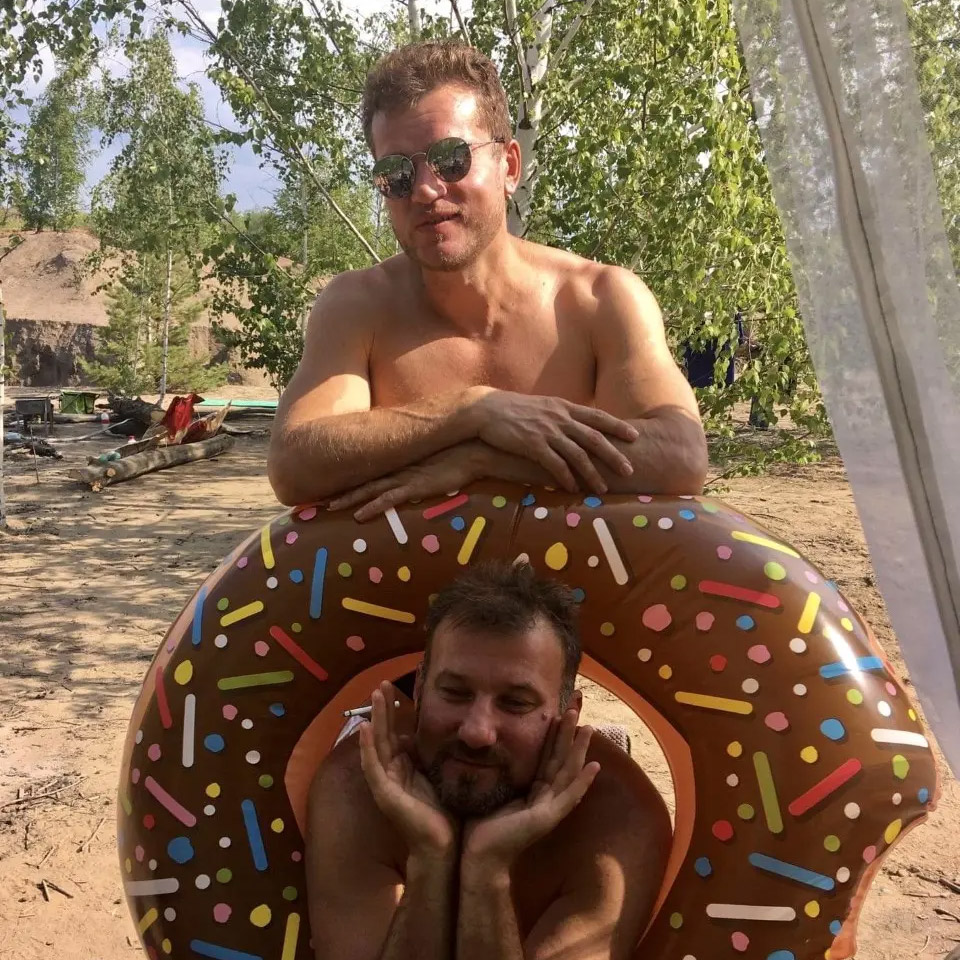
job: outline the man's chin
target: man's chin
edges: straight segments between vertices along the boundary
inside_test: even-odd
[[[488,816],[516,798],[517,792],[503,776],[496,776],[496,771],[492,771],[495,780],[490,783],[490,777],[481,775],[487,771],[480,770],[478,775],[470,773],[444,777],[438,786],[437,792],[441,805],[458,819],[474,819]]]

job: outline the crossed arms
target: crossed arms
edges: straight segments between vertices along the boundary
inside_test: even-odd
[[[591,334],[596,363],[594,406],[582,406],[560,398],[529,395],[482,386],[469,387],[400,406],[372,408],[368,368],[371,346],[367,335],[357,334],[356,319],[366,308],[364,292],[350,275],[336,277],[318,298],[308,328],[303,360],[281,399],[268,463],[269,477],[279,500],[288,505],[324,500],[334,508],[356,507],[361,520],[400,503],[449,491],[483,477],[596,492],[700,494],[706,471],[706,447],[694,396],[670,355],[657,302],[639,279],[618,267],[602,268],[591,290],[594,306]]]

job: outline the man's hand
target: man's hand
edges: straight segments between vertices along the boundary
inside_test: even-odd
[[[429,781],[415,768],[410,753],[409,738],[397,735],[394,712],[394,687],[385,680],[371,695],[372,711],[371,723],[362,725],[359,731],[361,763],[364,774],[377,806],[393,823],[407,844],[411,854],[436,859],[453,856],[457,844],[457,829],[455,821],[443,810]]]
[[[543,750],[537,775],[527,798],[506,805],[487,818],[467,822],[464,828],[463,843],[463,861],[494,872],[508,870],[522,851],[552,831],[577,805],[589,789],[600,769],[600,765],[594,761],[584,764],[592,732],[590,727],[577,728],[577,711],[568,709],[560,719],[554,721]]]
[[[630,461],[610,441],[610,437],[627,442],[634,442],[640,434],[632,425],[600,409],[576,404],[560,398],[530,395],[477,386],[474,412],[478,422],[478,437],[491,446],[538,463],[567,491],[576,492],[578,488],[574,470],[595,493],[606,493],[607,485],[591,459],[592,455],[619,474],[629,476],[634,472]]]
[[[331,500],[328,506],[330,510],[347,509],[363,504],[354,514],[355,519],[362,522],[373,518],[390,508],[414,500],[426,498],[456,491],[483,476],[480,443],[475,441],[459,444],[425,459],[404,469],[364,484]]]

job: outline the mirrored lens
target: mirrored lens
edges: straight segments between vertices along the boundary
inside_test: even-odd
[[[402,155],[391,155],[382,158],[375,163],[373,170],[373,180],[376,187],[385,196],[393,198],[400,198],[409,196],[412,191],[415,177],[414,165],[410,159]]]
[[[446,182],[455,182],[464,178],[470,170],[472,158],[470,146],[463,140],[459,138],[448,138],[437,142],[430,147],[427,156],[428,161],[438,178]]]

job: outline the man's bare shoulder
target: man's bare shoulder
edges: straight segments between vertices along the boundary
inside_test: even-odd
[[[405,256],[399,255],[365,268],[345,271],[332,277],[318,293],[318,301],[362,310],[368,314],[397,300],[409,286],[409,265]]]

